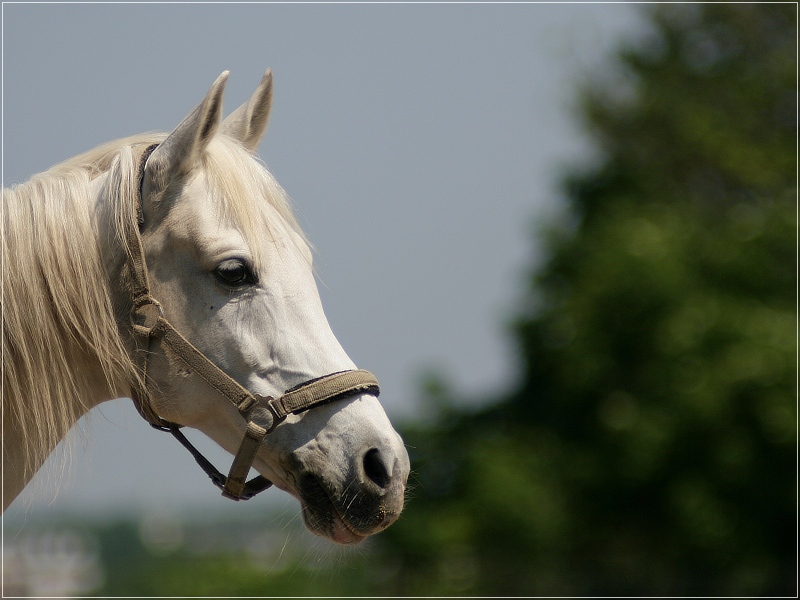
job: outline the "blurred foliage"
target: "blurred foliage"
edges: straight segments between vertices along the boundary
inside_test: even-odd
[[[595,167],[567,176],[568,218],[547,233],[548,261],[532,275],[527,308],[512,326],[523,362],[522,380],[515,391],[481,412],[444,411],[434,423],[405,430],[418,482],[403,519],[381,537],[384,553],[400,563],[392,591],[403,594],[684,595],[766,595],[796,593],[796,195],[796,5],[722,4],[666,5],[649,8],[653,30],[647,40],[622,51],[614,74],[584,89],[582,111],[603,157]]]
[[[274,510],[257,519],[231,516],[207,518],[155,512],[122,519],[98,520],[85,517],[61,518],[54,522],[45,521],[25,529],[25,533],[14,537],[24,549],[49,544],[51,539],[70,538],[75,551],[69,555],[56,549],[48,560],[35,551],[28,559],[27,569],[42,576],[53,576],[43,568],[57,560],[64,565],[80,565],[96,562],[99,568],[94,588],[87,590],[92,597],[331,597],[382,596],[382,584],[395,572],[373,564],[369,547],[343,548],[316,538],[306,531],[299,518],[287,523],[284,516]],[[77,587],[61,587],[56,596],[73,596]],[[22,590],[20,596],[31,595],[31,590]],[[58,574],[61,580],[66,571],[63,567]]]
[[[106,532],[102,546],[109,577],[102,592],[108,595],[488,595],[701,595],[744,596],[796,594],[797,475],[796,344],[797,5],[791,4],[665,4],[648,7],[651,35],[620,52],[615,71],[584,87],[581,111],[602,155],[593,168],[575,169],[564,181],[569,207],[562,224],[546,232],[547,261],[531,275],[526,306],[511,327],[522,360],[520,382],[480,410],[464,409],[447,384],[428,374],[423,387],[434,417],[403,430],[413,461],[412,491],[401,519],[357,554],[321,562],[314,550],[301,553],[279,570],[237,553],[116,556],[114,550],[136,531]]]

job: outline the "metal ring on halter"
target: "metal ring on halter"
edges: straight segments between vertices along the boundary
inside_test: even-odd
[[[135,330],[142,335],[148,335],[156,325],[159,319],[164,319],[164,311],[162,305],[150,295],[136,299],[131,309],[131,322]],[[151,309],[155,308],[155,312]]]
[[[286,419],[287,414],[279,409],[277,405],[275,397],[266,397],[255,394],[256,404],[247,415],[247,420],[255,423],[266,430],[266,434],[271,433],[280,423]]]

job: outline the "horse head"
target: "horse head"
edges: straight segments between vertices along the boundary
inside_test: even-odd
[[[206,357],[242,387],[259,397],[278,397],[294,387],[327,374],[356,368],[333,334],[325,316],[315,282],[310,248],[293,218],[284,193],[254,153],[266,129],[271,106],[272,76],[268,70],[251,99],[222,121],[222,99],[227,71],[215,81],[203,101],[147,157],[140,183],[140,239],[149,275],[151,292],[169,322]],[[356,543],[392,524],[402,509],[409,464],[407,451],[371,390],[290,415],[263,439],[255,452],[253,467],[264,477],[300,500],[306,525],[313,532],[340,543]],[[163,420],[197,429],[235,455],[248,425],[241,412],[157,338],[148,349],[147,378],[151,410]]]

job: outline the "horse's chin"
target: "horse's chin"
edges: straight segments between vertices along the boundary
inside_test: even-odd
[[[353,531],[349,525],[336,513],[324,515],[321,519],[307,504],[303,504],[302,507],[304,522],[309,530],[315,534],[328,539],[338,544],[345,545],[355,545],[364,541],[369,536]]]
[[[297,488],[282,481],[275,481],[276,486],[297,499],[300,503],[304,523],[308,530],[317,536],[322,537],[341,545],[355,545],[364,541],[371,533],[359,533],[343,519],[326,492],[316,482],[310,486],[306,484],[303,490]]]
[[[297,491],[297,496],[301,503],[304,523],[311,532],[339,544],[348,545],[359,544],[371,535],[380,532],[395,520],[397,514],[386,510],[382,503],[374,504],[364,507],[339,496],[334,489],[329,489],[323,484],[321,479],[307,473],[300,481]],[[350,510],[344,510],[345,505]]]

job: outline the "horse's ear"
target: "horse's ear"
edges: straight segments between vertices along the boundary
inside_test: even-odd
[[[190,112],[156,149],[147,161],[142,191],[146,195],[163,193],[172,183],[184,180],[198,163],[202,154],[217,130],[221,120],[223,91],[229,72],[225,71],[213,83],[202,102]]]
[[[272,69],[267,69],[257,88],[249,100],[243,104],[226,118],[223,122],[221,132],[237,140],[250,152],[255,152],[267,128],[272,102]]]

